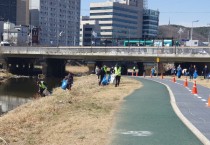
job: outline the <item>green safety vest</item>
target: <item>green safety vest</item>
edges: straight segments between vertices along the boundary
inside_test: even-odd
[[[115,68],[115,73],[117,76],[121,76],[121,67],[118,68],[118,70],[116,66]]]
[[[39,85],[40,88],[45,89],[47,88],[45,84],[44,86],[44,82],[42,80],[41,83]]]
[[[107,73],[107,67],[104,67],[104,72]]]

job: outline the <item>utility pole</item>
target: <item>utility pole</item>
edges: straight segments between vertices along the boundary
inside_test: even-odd
[[[195,22],[199,22],[199,20],[195,20],[197,21],[192,21],[192,25],[191,32],[191,40],[193,40],[193,23]]]
[[[210,46],[210,43],[209,45],[210,41],[210,30],[208,30],[208,46]],[[210,26],[210,23],[208,23],[207,26]]]
[[[9,30],[10,26],[8,25],[10,25],[8,20],[7,23],[7,41],[9,41]]]

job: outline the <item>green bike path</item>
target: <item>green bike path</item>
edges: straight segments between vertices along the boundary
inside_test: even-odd
[[[139,78],[135,78],[143,83],[143,87],[137,90],[127,97],[125,98],[125,102],[122,104],[121,109],[118,113],[116,117],[116,122],[114,127],[112,131],[112,138],[111,145],[203,145],[197,138],[181,121],[174,112],[170,103],[170,98],[169,93],[166,87],[158,83],[152,81]]]

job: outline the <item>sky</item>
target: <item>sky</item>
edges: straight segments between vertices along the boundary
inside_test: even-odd
[[[148,0],[148,7],[149,9],[158,10],[160,11],[159,24],[160,25],[165,25],[169,24],[169,20],[170,20],[170,24],[175,24],[190,27],[199,27],[203,27],[210,26],[210,0],[161,0]],[[81,0],[81,15],[84,16],[88,16],[89,14],[89,3],[94,2],[105,2],[108,0]],[[194,22],[192,21],[196,21],[199,20],[198,22]]]

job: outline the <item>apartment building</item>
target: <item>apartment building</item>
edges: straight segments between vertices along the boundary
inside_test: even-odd
[[[31,27],[38,27],[39,29],[39,43],[40,45],[49,46],[70,46],[79,45],[79,41],[80,19],[80,6],[81,0],[31,0],[30,3],[31,23]]]
[[[101,31],[100,34],[102,39],[110,38],[114,39],[125,38],[129,39],[134,38],[141,38],[142,36],[143,13],[143,0],[111,0],[106,2],[92,3],[90,5],[90,19],[93,20],[97,20],[99,23]]]

